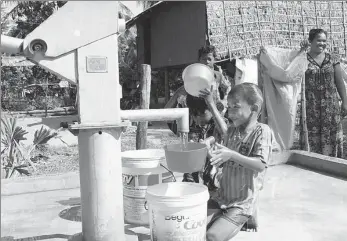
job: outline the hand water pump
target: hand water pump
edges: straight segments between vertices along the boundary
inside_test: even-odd
[[[69,127],[78,133],[80,180],[82,215],[82,236],[84,241],[125,241],[123,213],[123,196],[121,150],[121,137],[122,129],[129,124],[123,120],[138,121],[156,121],[177,120],[179,132],[189,132],[189,122],[188,109],[173,109],[120,111],[121,88],[119,81],[118,54],[118,37],[125,28],[125,23],[118,18],[118,1],[70,1],[39,26],[24,39],[18,39],[5,36],[1,36],[1,46],[2,52],[20,54],[49,71],[78,85],[78,104],[79,122]]]

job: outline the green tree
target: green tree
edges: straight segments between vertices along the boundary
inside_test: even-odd
[[[48,18],[56,11],[66,3],[66,1],[60,1],[56,2],[48,1],[16,1],[1,8],[2,17],[1,21],[2,27],[7,28],[6,35],[19,38],[24,38],[37,27]],[[10,94],[12,98],[19,98],[13,93],[18,93],[20,87],[33,83],[59,82],[60,80],[56,77],[38,66],[33,67],[26,67],[33,70],[27,72],[31,72],[32,77],[23,78],[20,72],[24,70],[16,69],[17,67],[2,69],[1,73],[4,77],[1,85],[5,85],[6,92]],[[119,46],[119,50],[120,82],[123,83],[128,81],[132,81],[137,72],[137,67],[136,63],[137,59],[136,54],[136,27],[127,30],[118,38]],[[119,14],[127,21],[129,20],[134,16],[130,9],[120,2]],[[26,75],[24,76],[30,76],[30,74]],[[146,4],[146,6],[151,4]]]
[[[9,36],[20,38],[24,38],[31,32],[48,18],[56,11],[66,3],[66,1],[51,2],[53,1],[46,2],[42,1],[14,1],[12,2],[8,2],[2,6],[1,11],[2,16],[1,21],[1,27],[7,30],[3,33]],[[38,66],[22,67],[6,66],[1,69],[1,75],[3,80],[1,84],[3,89],[5,89],[7,99],[10,103],[14,103],[21,98],[21,93],[24,87],[30,84],[51,82],[56,83],[60,81],[58,77]],[[24,106],[20,101],[18,105],[6,106],[11,110],[19,110],[32,109],[33,106],[30,107],[28,102]],[[44,102],[42,103],[33,103],[34,105],[40,106],[48,100],[42,99],[44,100],[36,100],[36,102]]]
[[[134,15],[132,11],[125,5],[121,2],[119,0],[118,4],[119,2],[119,13],[120,17],[125,19],[127,21],[131,19]]]
[[[12,12],[14,11],[18,4],[18,2],[16,1],[2,1],[1,4],[1,26],[2,34],[8,35],[7,34],[11,28],[12,28],[16,25],[12,18],[11,17]]]
[[[145,10],[151,7],[160,1],[137,1],[137,3],[138,5],[143,7],[143,10]]]
[[[126,29],[124,33],[119,36],[118,41],[119,68],[120,82],[122,85],[126,82],[133,80],[137,72],[137,66],[136,61],[137,63],[136,42],[136,27],[129,28],[131,29]],[[125,5],[119,2],[120,6],[119,12],[121,17],[127,21],[131,19],[134,15]]]
[[[65,5],[66,1],[19,1],[15,8],[11,12],[11,16],[15,24],[15,27],[13,27],[8,31],[7,35],[14,37],[20,38],[24,38],[37,27],[61,7]]]

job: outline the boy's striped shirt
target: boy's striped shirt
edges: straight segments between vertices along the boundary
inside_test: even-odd
[[[216,196],[214,199],[222,206],[231,207],[239,207],[243,209],[245,214],[251,215],[253,210],[252,209],[257,198],[259,190],[261,189],[266,168],[263,172],[259,173],[244,167],[233,161],[229,161],[223,164],[223,168],[220,177],[219,176],[220,187]],[[238,137],[239,132],[238,128],[230,128],[226,139],[225,140],[225,146],[245,156],[254,157],[258,157],[266,166],[268,162],[272,151],[272,147],[274,139],[273,133],[269,126],[259,123],[257,123],[248,130],[243,138]]]

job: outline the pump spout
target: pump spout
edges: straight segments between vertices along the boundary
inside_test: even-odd
[[[23,45],[24,39],[22,39],[11,37],[5,35],[1,35],[1,52],[2,52],[10,54],[19,54],[23,52]]]
[[[122,120],[137,121],[168,121],[177,120],[177,125],[178,131],[184,133],[188,133],[189,131],[189,109],[187,108],[181,108],[173,109],[169,108],[171,109],[152,109],[130,110],[122,110],[121,113],[121,118]]]

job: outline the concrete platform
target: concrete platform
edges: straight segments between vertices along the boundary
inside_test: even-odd
[[[259,219],[260,223],[260,230],[256,233],[242,232],[233,240],[240,241],[276,241],[280,240],[301,241],[341,241],[346,240],[347,214],[347,181],[341,178],[336,178],[306,170],[289,165],[281,165],[268,168],[266,184],[261,194]],[[31,238],[27,240],[67,240],[71,235],[81,232],[81,224],[78,219],[79,205],[79,188],[56,190],[52,185],[51,192],[47,186],[42,192],[15,193],[2,196],[1,209],[1,237],[24,238]],[[125,225],[126,233],[131,241],[135,234],[140,241],[150,240],[148,228]],[[70,187],[78,187],[78,178],[69,178]],[[28,180],[26,181],[30,187],[38,186],[34,182],[43,182],[39,179]],[[73,218],[77,221],[71,221],[61,218],[61,216]],[[57,177],[46,177],[46,179],[53,178],[57,179]],[[11,184],[6,184],[10,190]]]

